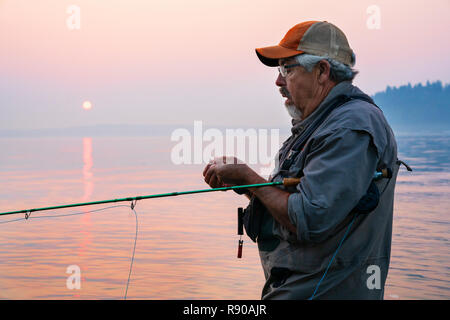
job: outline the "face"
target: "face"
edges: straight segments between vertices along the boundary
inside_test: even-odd
[[[288,68],[286,77],[282,77],[280,73],[276,81],[276,85],[280,87],[280,92],[282,96],[286,98],[285,105],[292,117],[291,111],[299,111],[300,114],[304,113],[313,99],[315,94],[315,71],[309,72],[301,66],[295,66],[297,67]],[[280,59],[279,64],[284,65],[296,64],[297,62],[295,58],[289,58],[287,59]],[[295,110],[291,109],[295,107]]]

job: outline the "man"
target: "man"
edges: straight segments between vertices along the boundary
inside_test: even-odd
[[[294,188],[269,186],[249,189],[247,193],[251,201],[245,212],[247,234],[257,243],[266,280],[262,293],[262,299],[382,299],[389,265],[391,244],[394,188],[398,170],[396,142],[392,131],[379,108],[374,104],[373,100],[351,83],[356,73],[352,68],[356,59],[343,32],[329,22],[307,21],[292,27],[277,46],[256,49],[257,56],[266,66],[278,66],[280,73],[276,81],[281,93],[286,99],[285,104],[293,120],[292,135],[284,143],[277,156],[278,163],[269,180],[280,181],[286,177],[300,177],[300,183]],[[211,187],[254,184],[268,182],[245,164],[223,158],[212,161],[204,169],[205,180]],[[374,173],[384,169],[393,173],[388,178],[375,180]]]

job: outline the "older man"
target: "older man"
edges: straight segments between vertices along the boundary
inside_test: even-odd
[[[300,182],[295,188],[273,187],[250,188],[247,193],[251,201],[245,212],[246,232],[257,243],[266,280],[262,293],[262,299],[382,299],[390,260],[394,190],[398,166],[396,142],[392,131],[379,108],[375,105],[372,99],[351,83],[356,73],[353,69],[355,57],[343,32],[331,23],[318,21],[309,21],[298,24],[289,30],[279,45],[256,49],[257,57],[267,66],[278,66],[280,72],[276,81],[282,95],[286,98],[285,105],[293,120],[292,134],[284,143],[277,156],[278,164],[271,176],[270,181],[279,181],[286,177],[301,177]],[[245,164],[216,159],[205,167],[203,174],[207,183],[213,188],[228,185],[254,184],[268,182]],[[374,180],[374,173],[383,170],[393,173],[385,179]]]

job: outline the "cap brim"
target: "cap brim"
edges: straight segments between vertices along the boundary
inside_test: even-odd
[[[288,58],[300,54],[304,53],[303,51],[290,49],[277,45],[276,46],[272,46],[261,48],[255,49],[257,55],[261,62],[266,65],[271,67],[275,67],[279,65],[278,62],[279,59]]]

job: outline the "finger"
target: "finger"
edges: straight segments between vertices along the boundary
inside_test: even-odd
[[[210,184],[210,181],[212,176],[215,172],[215,167],[216,166],[212,165],[211,166],[207,171],[205,175],[204,179],[206,183]]]
[[[212,164],[212,162],[210,162],[210,164],[209,162],[205,168],[204,167],[203,173],[204,178],[207,171],[208,171]]]
[[[224,184],[222,180],[218,175],[217,177],[217,184],[219,188],[220,186],[220,188],[225,186],[225,182]]]
[[[219,186],[219,184],[217,176],[214,174],[215,175],[211,175],[213,176],[211,177],[209,185],[213,188],[218,188]]]

